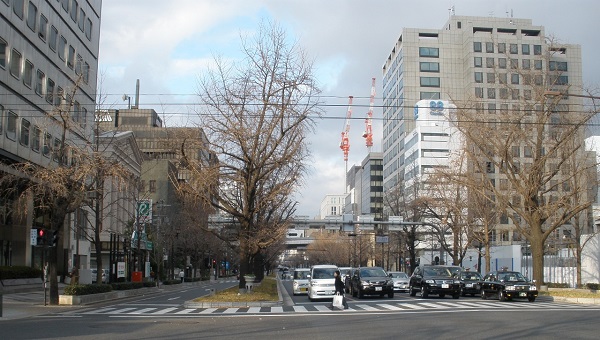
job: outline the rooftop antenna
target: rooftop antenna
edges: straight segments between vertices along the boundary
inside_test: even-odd
[[[452,5],[451,8],[447,9],[449,10],[449,16],[454,16],[455,14],[455,7],[456,6]]]

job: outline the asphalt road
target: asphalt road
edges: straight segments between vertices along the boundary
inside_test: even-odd
[[[202,339],[206,338],[233,339],[267,339],[271,338],[300,339],[423,339],[428,338],[451,339],[513,339],[517,338],[538,339],[597,339],[597,320],[600,315],[599,306],[562,304],[549,301],[516,302],[483,301],[479,298],[441,299],[419,299],[400,293],[392,299],[376,298],[349,301],[352,310],[334,311],[324,308],[329,302],[309,302],[305,296],[293,297],[295,305],[253,311],[248,308],[234,308],[189,310],[182,307],[183,301],[208,293],[209,287],[184,286],[179,289],[167,291],[157,294],[77,308],[68,311],[54,312],[50,308],[47,314],[28,318],[0,321],[0,339]],[[233,284],[221,283],[219,289]]]

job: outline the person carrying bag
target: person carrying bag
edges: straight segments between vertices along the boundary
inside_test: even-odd
[[[334,271],[335,283],[335,295],[334,295],[332,304],[332,308],[337,309],[348,309],[348,305],[344,295],[345,289],[344,291],[345,286],[343,282],[341,280],[341,275],[339,270]]]

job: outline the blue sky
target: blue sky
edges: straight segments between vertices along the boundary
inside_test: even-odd
[[[253,33],[263,19],[274,20],[284,27],[291,39],[297,40],[314,62],[316,74],[329,104],[341,105],[327,108],[326,116],[342,119],[327,119],[320,122],[310,140],[314,162],[313,168],[298,196],[299,205],[298,214],[313,217],[319,213],[319,204],[326,194],[339,194],[344,192],[345,163],[339,145],[349,95],[355,96],[354,104],[366,106],[353,109],[353,117],[361,118],[351,122],[349,167],[362,161],[367,151],[362,135],[369,99],[372,76],[377,78],[377,97],[374,104],[381,104],[381,68],[403,27],[441,28],[449,17],[449,8],[454,6],[456,15],[509,17],[532,19],[534,25],[545,26],[547,35],[554,35],[562,42],[582,45],[584,78],[585,86],[597,89],[600,83],[600,63],[596,63],[600,50],[598,41],[600,2],[596,0],[574,0],[569,2],[554,0],[499,0],[492,2],[477,0],[440,1],[436,0],[409,1],[389,0],[103,0],[99,62],[100,90],[108,95],[103,104],[106,108],[124,108],[128,104],[121,99],[124,93],[134,97],[136,79],[140,79],[140,108],[152,108],[164,115],[165,121],[172,126],[185,124],[191,113],[190,105],[196,102],[196,80],[211,63],[215,55],[230,59],[239,58],[240,35]],[[381,124],[377,119],[382,113],[374,111],[374,145],[372,151],[381,151]]]

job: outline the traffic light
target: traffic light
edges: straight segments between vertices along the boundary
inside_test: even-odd
[[[37,245],[40,246],[45,246],[46,244],[47,230],[45,229],[37,229]]]
[[[214,258],[212,262],[212,267],[215,268],[216,268],[216,261]]]
[[[58,234],[58,230],[54,230],[52,233],[52,237],[51,241],[50,246],[55,247],[57,246],[58,242],[58,238],[59,238]]]

